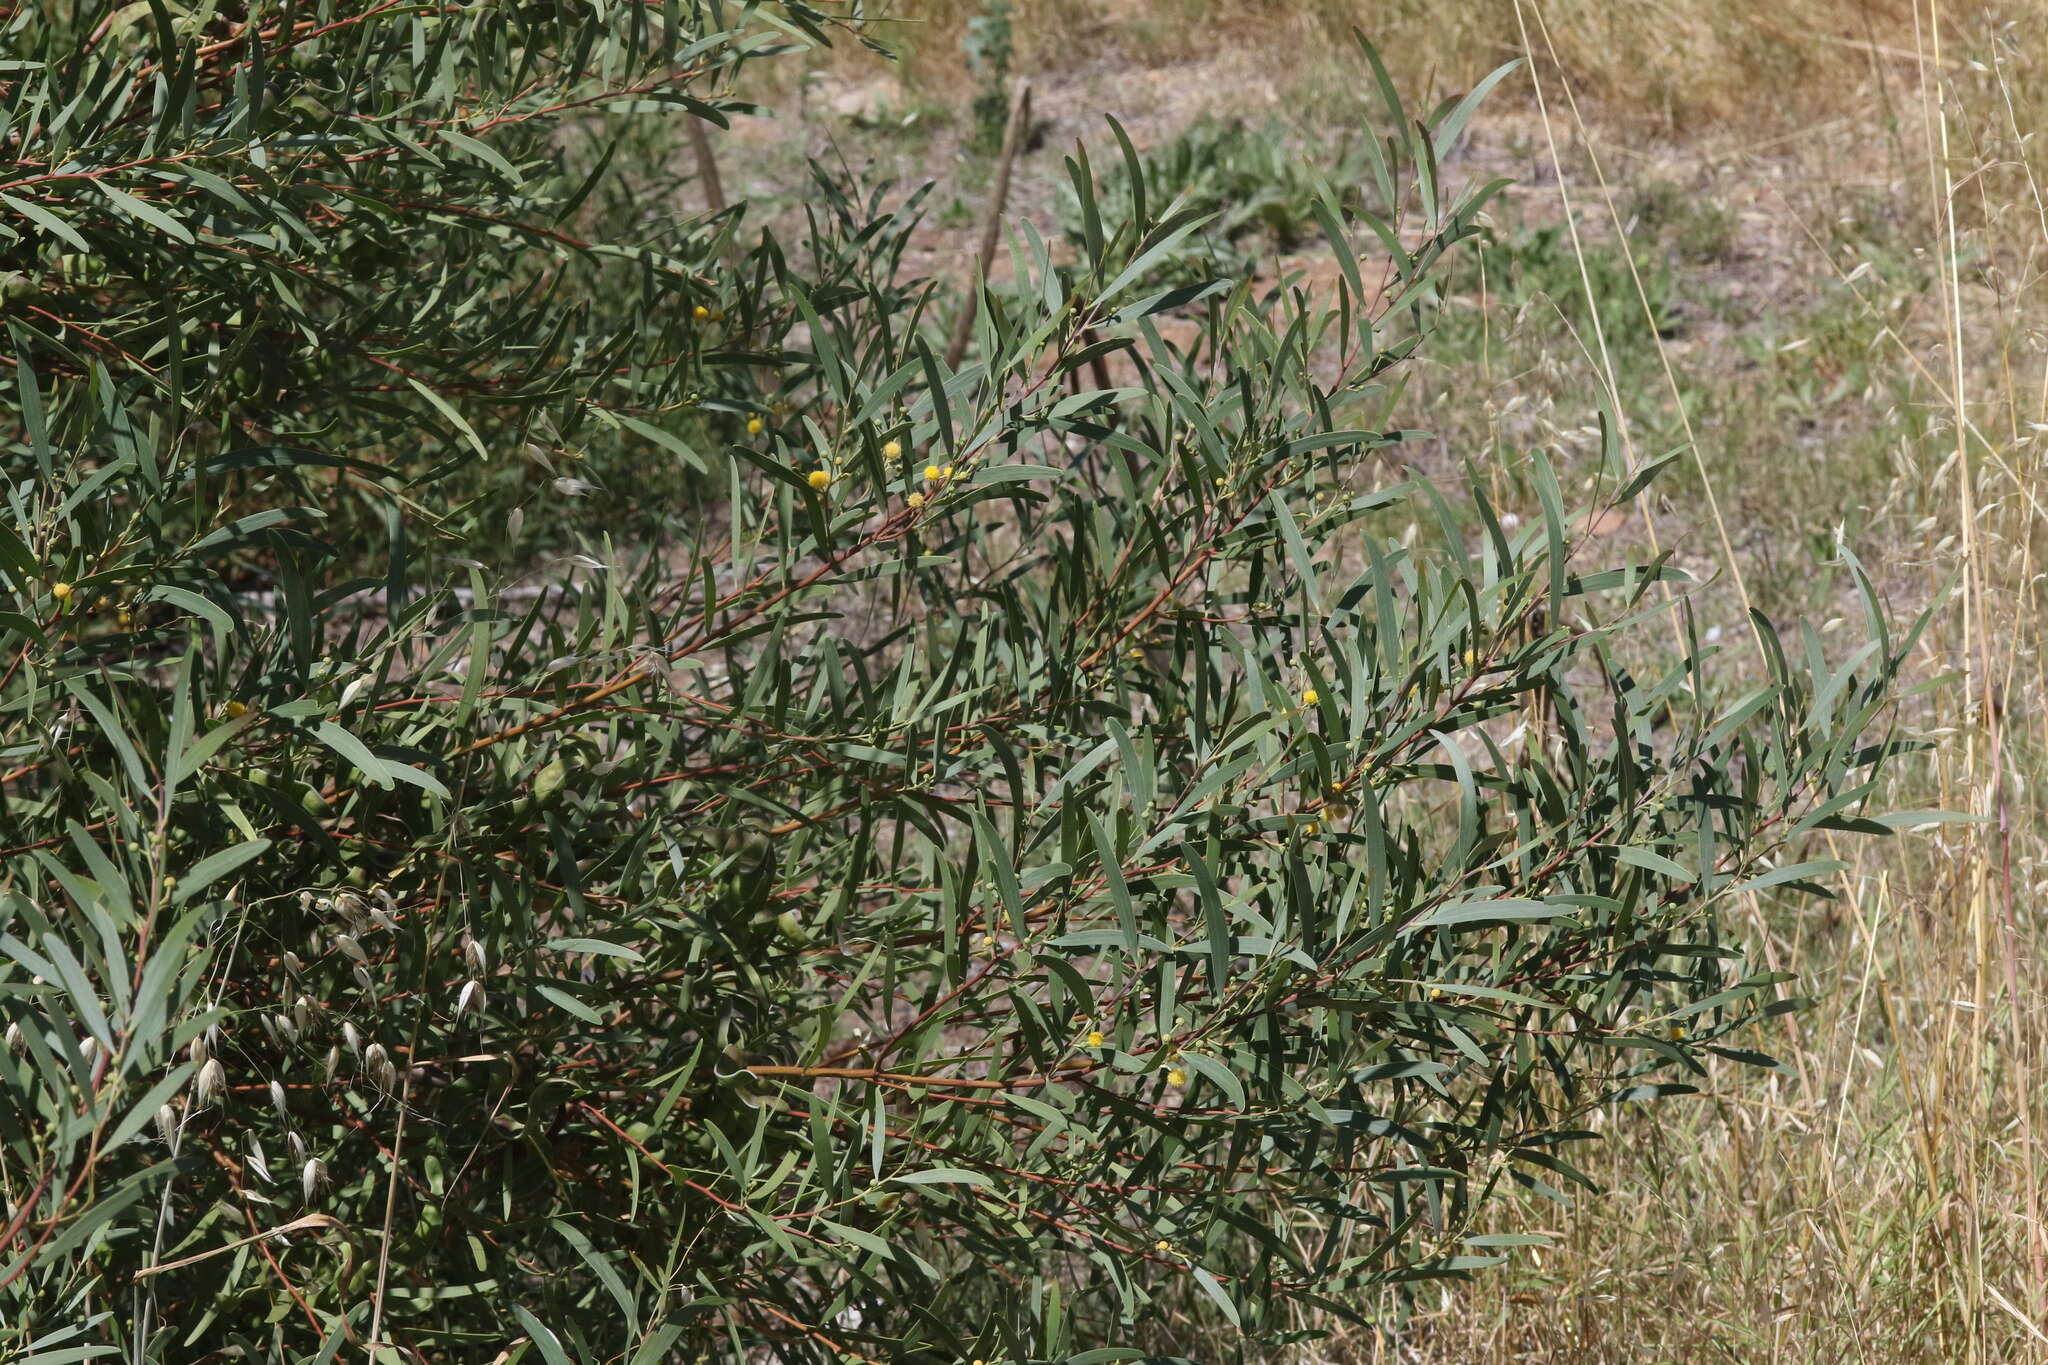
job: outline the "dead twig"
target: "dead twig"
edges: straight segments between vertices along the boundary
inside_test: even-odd
[[[946,349],[945,360],[949,369],[959,364],[967,349],[978,307],[979,292],[995,248],[1010,186],[1013,164],[1029,124],[1031,91],[1030,82],[1021,82],[1012,103],[994,179],[982,222],[977,252],[971,269],[965,298]]]

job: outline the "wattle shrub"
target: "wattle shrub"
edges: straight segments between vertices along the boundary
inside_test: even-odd
[[[1536,452],[1526,522],[1495,515],[1480,482],[1405,474],[1390,459],[1398,376],[1492,187],[1454,194],[1442,161],[1474,101],[1414,121],[1388,92],[1371,193],[1302,203],[1336,262],[1322,284],[1203,280],[1148,294],[1202,218],[1154,197],[1128,143],[1116,202],[1075,162],[1077,261],[1019,227],[1010,279],[985,291],[968,363],[946,367],[929,286],[900,276],[917,204],[821,177],[801,240],[651,210],[684,118],[720,119],[742,59],[850,31],[806,5],[397,6],[361,0],[203,12],[80,2],[11,20],[0,230],[11,346],[0,558],[1,1345],[32,1360],[1123,1360],[1150,1349],[1259,1352],[1386,1309],[1390,1285],[1490,1266],[1525,1241],[1504,1191],[1572,1192],[1572,1146],[1603,1107],[1685,1089],[1712,1053],[1751,1061],[1742,1029],[1780,999],[1721,921],[1745,889],[1808,884],[1807,831],[1861,828],[1889,682],[1906,650],[1873,609],[1871,643],[1845,661],[1771,644],[1772,674],[1726,696],[1666,563],[1587,564],[1585,526],[1656,473],[1618,469],[1578,516]]]

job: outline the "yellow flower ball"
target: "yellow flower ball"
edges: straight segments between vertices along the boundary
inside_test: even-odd
[[[758,416],[749,419],[746,425],[748,435],[759,435],[764,429],[764,423]]]
[[[1171,1250],[1171,1245],[1169,1241],[1165,1239],[1160,1239],[1155,1244],[1155,1250],[1161,1254],[1168,1254]]]
[[[249,709],[246,704],[238,700],[230,700],[222,707],[222,713],[228,721],[238,719],[247,714]]]
[[[116,619],[118,625],[125,628],[133,625],[133,614],[128,609],[124,608],[117,612]]]
[[[1312,687],[1303,691],[1301,695],[1301,701],[1304,706],[1315,706],[1320,700],[1318,691]]]
[[[808,483],[813,489],[822,491],[827,488],[832,481],[832,476],[827,470],[813,470],[808,476]]]
[[[1432,987],[1429,991],[1429,998],[1433,1000],[1441,999],[1444,993],[1442,989],[1438,987]]]
[[[710,309],[706,306],[699,304],[693,310],[693,317],[698,321],[705,321],[710,319],[711,315]]]
[[[907,497],[908,506],[914,510],[922,507],[926,501],[924,493],[913,491]]]
[[[941,477],[947,479],[954,477],[955,469],[953,465],[948,464],[941,469]]]
[[[1184,1070],[1175,1068],[1167,1073],[1167,1082],[1171,1085],[1177,1087],[1187,1085],[1187,1076]]]
[[[53,583],[50,590],[52,596],[61,604],[68,603],[74,592],[72,585],[67,582],[59,582]]]
[[[1686,1031],[1682,1026],[1676,1025],[1671,1025],[1668,1030],[1668,1035],[1671,1040],[1682,1040],[1686,1035]]]
[[[892,460],[899,459],[902,454],[902,448],[899,442],[892,440],[885,443],[882,448],[882,453],[885,458]]]
[[[928,464],[923,471],[924,477],[929,481],[938,481],[943,476],[943,472],[937,464]]]
[[[1088,1032],[1087,1039],[1087,1046],[1091,1048],[1102,1048],[1105,1044],[1105,1036],[1099,1029]]]
[[[1316,835],[1319,831],[1319,826],[1317,822],[1309,821],[1304,826],[1304,833],[1307,835]]]

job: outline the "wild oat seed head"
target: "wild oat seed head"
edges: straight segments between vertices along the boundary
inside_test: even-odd
[[[195,1105],[203,1108],[226,1091],[226,1081],[224,1069],[217,1058],[210,1058],[200,1067],[194,1082],[193,1097]]]

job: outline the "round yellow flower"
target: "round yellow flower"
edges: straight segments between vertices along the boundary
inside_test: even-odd
[[[746,425],[748,435],[759,435],[764,429],[764,423],[758,416],[749,419]]]
[[[1319,702],[1320,698],[1318,691],[1312,687],[1301,692],[1301,701],[1304,706],[1314,706]]]
[[[1317,822],[1313,821],[1309,821],[1304,826],[1304,833],[1307,835],[1316,835],[1319,831],[1319,826]]]
[[[951,479],[955,473],[954,465],[948,464],[941,469],[941,477],[945,479]]]
[[[1087,1036],[1086,1045],[1090,1048],[1102,1048],[1105,1044],[1105,1035],[1099,1030],[1091,1030]]]
[[[882,452],[885,458],[892,460],[900,458],[902,454],[902,448],[900,443],[894,440],[890,440],[883,445]]]
[[[116,619],[118,625],[125,628],[133,625],[133,613],[124,607],[117,612]]]
[[[913,491],[907,497],[908,506],[914,510],[922,507],[926,501],[924,493]]]
[[[693,317],[698,321],[705,321],[710,319],[711,315],[710,309],[706,306],[699,304],[693,310]]]
[[[1161,1254],[1166,1254],[1171,1252],[1171,1243],[1165,1239],[1159,1239],[1155,1244],[1155,1250]]]
[[[832,481],[832,476],[827,470],[813,470],[808,476],[808,483],[813,489],[822,491],[827,488]]]
[[[222,708],[222,713],[226,719],[233,720],[238,719],[247,714],[249,709],[246,704],[238,700],[229,700]]]
[[[1676,1025],[1671,1025],[1668,1030],[1668,1035],[1671,1040],[1682,1040],[1686,1035],[1686,1031],[1682,1026]]]
[[[52,584],[50,591],[52,596],[61,604],[67,604],[73,595],[74,590],[71,584],[62,581]]]
[[[936,482],[942,478],[943,472],[937,464],[928,464],[923,471],[925,479]]]
[[[1187,1076],[1184,1070],[1176,1067],[1168,1072],[1166,1077],[1168,1084],[1178,1087],[1187,1085]]]

